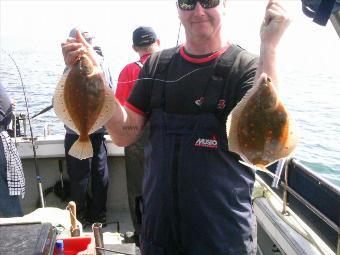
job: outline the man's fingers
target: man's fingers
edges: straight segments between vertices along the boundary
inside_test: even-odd
[[[62,43],[62,53],[63,53],[66,66],[70,66],[73,65],[76,60],[79,56],[80,55],[84,53],[84,49],[83,44],[79,43]]]
[[[65,52],[66,53],[70,51],[73,51],[77,50],[83,46],[81,43],[63,43],[61,44],[63,53]]]
[[[76,41],[83,44],[86,48],[91,48],[91,46],[85,39],[82,35],[79,30],[77,30],[76,37]]]
[[[265,73],[262,73],[258,79],[256,83],[258,85],[263,83],[263,80],[264,82],[267,78],[269,76]]]
[[[99,66],[99,63],[95,51],[93,51],[92,47],[85,39],[82,35],[79,30],[77,30],[75,38],[68,38],[65,42],[61,43],[62,51],[64,58],[65,63],[68,67],[72,66],[75,62],[81,55],[85,53],[90,57],[93,62],[94,65]]]
[[[270,22],[274,19],[279,19],[281,15],[280,16],[280,12],[270,9],[268,9],[265,15],[264,22],[264,23],[266,26],[269,25]]]
[[[82,49],[82,53],[87,53],[87,54],[90,58],[95,66],[99,66],[98,58],[98,54],[94,51],[92,46],[88,43],[79,31],[79,29],[76,34],[76,38],[77,42],[81,43],[84,46],[80,49]]]
[[[265,25],[267,26],[273,20],[277,22],[279,22],[283,24],[289,24],[291,21],[291,17],[286,13],[282,13],[282,12],[278,10],[268,9],[265,16]]]
[[[67,41],[65,42],[72,43],[76,43],[77,41],[75,38],[71,37],[67,38]]]
[[[286,10],[278,1],[274,0],[270,0],[267,5],[264,20],[264,26],[268,26],[273,20],[276,22],[280,23],[284,26],[290,23],[291,22],[291,18],[289,14]]]

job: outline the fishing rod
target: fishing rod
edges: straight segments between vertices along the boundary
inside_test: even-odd
[[[53,105],[51,105],[47,107],[42,110],[36,114],[35,114],[30,118],[32,119],[48,111],[53,108]]]
[[[182,23],[180,21],[179,25],[178,34],[177,38],[176,47],[178,46],[180,34],[181,27]]]
[[[45,205],[43,194],[42,183],[42,178],[40,175],[40,173],[37,161],[36,151],[36,147],[33,135],[33,132],[31,122],[30,113],[29,115],[28,101],[26,95],[26,90],[19,67],[13,57],[9,53],[2,49],[1,49],[4,53],[8,55],[9,57],[13,62],[19,75],[23,92],[24,96],[25,104],[27,115],[28,122],[30,130],[31,141],[32,145],[34,158],[34,162],[36,174],[36,179],[38,183],[38,189],[40,198],[40,202],[42,209],[43,207],[44,209]]]

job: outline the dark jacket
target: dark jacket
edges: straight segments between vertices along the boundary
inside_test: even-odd
[[[4,128],[8,126],[11,121],[12,115],[13,115],[12,110],[13,112],[11,101],[3,86],[0,81],[0,128]]]

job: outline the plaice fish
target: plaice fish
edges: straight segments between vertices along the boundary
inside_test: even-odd
[[[233,110],[228,117],[227,124],[227,130],[229,150],[238,154],[246,164],[251,166],[256,169],[266,171],[266,167],[282,158],[288,157],[294,150],[296,146],[298,138],[297,129],[295,122],[280,99],[277,91],[270,78],[263,74],[258,83],[251,88]]]
[[[89,158],[93,156],[93,150],[89,135],[103,126],[109,120],[112,115],[112,111],[114,103],[114,94],[111,88],[108,86],[100,69],[94,66],[91,59],[84,53],[62,77],[56,88],[53,100],[53,104],[56,115],[70,128],[79,134],[79,138],[69,150],[69,155],[81,159]]]

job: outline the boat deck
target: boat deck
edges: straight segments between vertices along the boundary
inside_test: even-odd
[[[334,255],[340,248],[336,246],[336,240],[332,237],[331,242],[324,243],[308,226],[304,227],[302,236],[312,236],[313,238],[305,238],[298,236],[299,232],[295,233],[296,223],[291,223],[292,216],[281,215],[282,209],[282,193],[279,198],[269,186],[272,181],[269,177],[269,183],[265,184],[262,180],[260,186],[265,188],[266,192],[262,190],[261,195],[270,192],[272,200],[262,196],[255,200],[255,213],[258,218],[259,229],[258,234],[258,255],[267,254],[274,249],[276,254],[303,255],[301,254]],[[107,207],[107,226],[102,229],[105,248],[123,254],[139,255],[139,250],[132,244],[122,244],[121,233],[132,232],[133,228],[128,207],[124,152],[123,148],[115,146],[109,139],[107,140],[109,173],[109,185]],[[42,188],[45,192],[44,199],[46,210],[50,207],[60,210],[63,215],[59,218],[53,213],[47,214],[49,218],[45,221],[39,217],[33,220],[44,222],[51,222],[52,225],[64,221],[63,225],[66,226],[66,233],[70,228],[70,218],[69,213],[66,209],[67,203],[62,201],[53,191],[47,194],[46,190],[52,190],[57,181],[68,179],[64,155],[63,136],[44,139],[37,139],[36,143],[37,149],[37,161],[42,182]],[[37,184],[36,170],[30,141],[20,141],[18,149],[22,160],[26,181],[26,191],[25,198],[20,201],[25,215],[34,214],[41,205]],[[334,201],[327,201],[333,203],[335,209],[339,194],[338,190],[329,189],[330,194],[335,196]],[[81,230],[82,235],[92,235],[92,230],[90,225]],[[288,173],[304,173],[303,169],[294,163],[295,168]],[[323,189],[328,189],[326,183],[317,182],[316,186],[321,183],[325,186],[322,190],[318,188],[317,198]],[[275,210],[269,210],[272,204],[279,204]],[[312,228],[316,221],[308,224]],[[0,224],[4,222],[0,214]],[[301,221],[295,214],[294,219]],[[309,179],[305,175],[303,180]],[[289,201],[292,205],[292,196]],[[259,175],[265,179],[268,177]],[[304,213],[298,216],[304,217]],[[338,224],[334,228],[338,230]],[[303,220],[307,222],[308,218]]]

